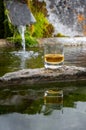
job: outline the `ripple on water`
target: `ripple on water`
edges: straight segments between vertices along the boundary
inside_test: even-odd
[[[35,58],[36,57],[39,55],[38,52],[30,51],[14,51],[10,53],[14,55],[15,55],[15,56],[27,58],[29,59],[33,57]]]

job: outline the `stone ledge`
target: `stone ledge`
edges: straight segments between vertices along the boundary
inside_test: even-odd
[[[86,37],[55,37],[51,38],[41,38],[43,39],[39,38],[38,41],[39,45],[41,46],[45,45],[43,44],[47,42],[48,43],[52,42],[57,43],[59,42],[64,44],[64,46],[77,46],[75,47],[80,46],[85,46],[86,48]]]
[[[12,43],[11,43],[5,39],[0,39],[0,48],[7,47],[14,47],[16,46]]]
[[[66,66],[64,65],[56,70],[47,69],[43,68],[31,69],[25,69],[14,72],[8,73],[1,77],[0,78],[0,86],[15,85],[32,84],[45,83],[50,82],[71,81],[80,80],[78,81],[82,80],[86,80],[86,68],[79,67],[73,66]]]

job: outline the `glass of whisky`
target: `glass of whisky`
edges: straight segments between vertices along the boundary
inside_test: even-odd
[[[44,64],[45,68],[56,69],[62,66],[60,65],[63,65],[64,61],[64,47],[63,43],[57,42],[59,43],[50,42],[49,43],[45,43],[44,46]]]

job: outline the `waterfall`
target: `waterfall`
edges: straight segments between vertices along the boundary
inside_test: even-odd
[[[56,33],[61,33],[67,36],[85,36],[86,34],[86,12],[85,14],[86,10],[86,0],[81,1],[83,0],[43,0],[46,2],[46,6],[48,13],[48,17],[47,17],[50,23],[53,25],[55,30],[53,35],[58,34]]]
[[[18,25],[18,30],[21,36],[22,40],[21,44],[22,44],[23,49],[24,53],[26,49],[25,44],[25,37],[24,33],[25,35],[26,26],[20,25],[19,27]]]

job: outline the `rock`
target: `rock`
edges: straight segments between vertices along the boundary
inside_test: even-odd
[[[5,47],[15,47],[13,43],[9,43],[6,39],[0,39],[0,48]]]
[[[20,2],[17,0],[11,0],[13,1],[7,0],[3,0],[5,1],[6,9],[8,9],[9,13],[8,12],[8,17],[10,21],[13,25],[18,26],[23,25],[24,26],[35,23],[36,21],[33,15],[25,2],[20,1]]]
[[[51,38],[42,38],[38,39],[38,42],[40,46],[44,46],[44,43],[52,43],[50,42],[54,43],[52,42],[57,43],[61,43],[65,45],[63,46],[77,46],[75,47],[80,46],[85,46],[86,48],[86,37],[53,37]]]
[[[86,80],[86,68],[79,67],[73,66],[67,66],[63,65],[63,66],[55,70],[42,68],[32,69],[25,69],[14,72],[8,73],[1,77],[0,78],[0,87],[10,85],[16,85],[35,84],[43,83],[52,82],[69,81],[82,80]]]

